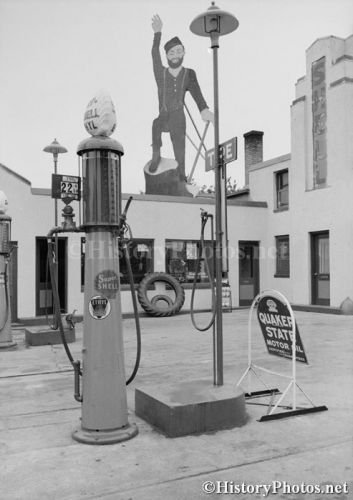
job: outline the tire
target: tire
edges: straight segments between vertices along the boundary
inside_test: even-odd
[[[151,273],[145,276],[138,286],[137,294],[140,305],[149,315],[157,317],[165,317],[177,314],[183,306],[185,299],[185,291],[177,279],[167,273],[159,272]],[[150,286],[159,281],[164,282],[170,286],[171,286],[175,294],[175,298],[174,303],[169,296],[160,294],[155,296],[150,300],[147,295],[147,291]],[[165,308],[158,308],[158,301],[164,301],[169,305]]]
[[[173,305],[173,301],[172,300],[169,296],[160,294],[160,295],[153,296],[153,297],[151,300],[151,304],[154,306],[156,306],[157,302],[161,302],[162,301],[168,304],[168,307],[170,307]]]

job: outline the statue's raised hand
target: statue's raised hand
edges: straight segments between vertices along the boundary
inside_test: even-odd
[[[152,26],[153,30],[155,33],[163,31],[162,30],[162,28],[163,24],[159,16],[160,15],[153,15],[152,20]]]

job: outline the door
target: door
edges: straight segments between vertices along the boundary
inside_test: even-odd
[[[329,232],[312,233],[311,240],[312,280],[312,304],[317,305],[330,305],[330,279],[329,244]]]
[[[53,314],[53,300],[48,257],[47,239],[42,237],[36,237],[36,315],[38,316],[48,314]],[[66,312],[67,304],[67,237],[58,237],[58,286],[61,309],[62,312]]]
[[[259,292],[259,242],[247,241],[239,242],[239,306],[247,306],[251,305],[253,300]]]

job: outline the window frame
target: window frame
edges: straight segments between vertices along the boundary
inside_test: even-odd
[[[192,288],[194,280],[194,276],[190,277],[190,279],[185,281],[180,279],[180,278],[171,272],[170,272],[168,256],[168,244],[175,243],[182,243],[184,247],[181,251],[186,254],[187,251],[186,246],[188,243],[193,245],[196,244],[196,259],[186,259],[185,258],[186,262],[191,261],[197,261],[198,255],[199,250],[200,240],[194,239],[170,238],[165,240],[165,272],[171,275],[177,279],[181,283],[184,288]],[[212,256],[208,259],[208,263],[210,268],[211,275],[215,278],[215,268],[214,264],[215,246],[215,242],[211,240],[204,240],[205,246],[207,248],[213,248],[213,259]],[[209,288],[211,285],[208,278],[207,274],[203,277],[199,275],[196,284],[198,288]],[[189,271],[187,268],[186,275],[197,271]],[[200,261],[203,262],[205,259],[205,257],[201,257]]]
[[[276,211],[281,211],[288,210],[289,208],[289,170],[287,169],[282,169],[284,170],[276,171],[275,173],[275,177],[276,199]],[[287,193],[288,202],[284,203],[280,202],[280,195],[286,191]],[[282,184],[280,188],[280,181],[283,177],[284,174],[287,174],[287,184],[283,185]]]
[[[133,279],[136,288],[140,282],[146,275],[154,272],[154,239],[150,238],[134,238],[130,241],[132,242],[132,246],[141,244],[145,245],[149,247],[150,253],[150,258],[149,256],[150,264],[150,270],[149,268],[137,282],[136,276],[133,272]],[[128,276],[126,278],[126,282],[123,282],[122,277],[120,281],[121,285],[121,289],[124,290],[129,289],[129,285],[130,287]],[[123,255],[119,255],[119,259],[120,273],[121,271],[121,260],[123,257]],[[133,264],[131,261],[131,254],[130,259],[131,266],[133,271]]]
[[[134,283],[136,288],[146,274],[154,272],[154,239],[150,238],[134,238],[131,240],[133,245],[144,244],[148,246],[151,252],[150,259],[150,268],[143,276],[140,281],[136,281],[136,276],[137,275],[133,274]],[[84,270],[85,242],[86,237],[81,237],[81,284],[81,292],[85,291],[84,290]],[[120,279],[121,290],[123,291],[129,289],[130,285],[127,276],[126,278],[126,282],[122,280],[122,276]],[[119,248],[119,269],[121,272],[121,260],[123,256]]]
[[[276,265],[274,277],[283,278],[290,278],[290,235],[280,235],[275,237],[276,251]],[[288,256],[286,259],[280,258],[279,252],[279,248],[282,243],[287,243],[288,252]],[[286,262],[288,264],[282,264]]]

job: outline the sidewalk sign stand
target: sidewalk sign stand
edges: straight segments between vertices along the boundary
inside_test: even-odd
[[[260,418],[260,422],[328,410],[327,406],[315,406],[309,397],[297,383],[296,374],[296,361],[308,363],[300,337],[293,311],[288,301],[284,295],[277,291],[272,289],[261,291],[254,299],[249,312],[248,327],[248,367],[237,383],[238,387],[247,377],[249,382],[249,392],[245,393],[246,399],[260,398],[266,396],[270,396],[270,400],[267,414]],[[281,308],[282,315],[278,319],[279,323],[284,322],[287,329],[283,328],[280,331],[280,335],[287,341],[274,343],[281,348],[271,347],[273,341],[265,336],[268,334],[272,338],[273,327],[267,328],[261,324],[259,314],[258,315],[260,326],[266,342],[269,353],[288,358],[292,360],[292,371],[291,375],[280,373],[260,366],[252,362],[252,334],[251,329],[253,312],[256,307],[263,306],[265,303],[271,313],[279,314]],[[277,388],[269,388],[258,373],[258,370],[277,376],[290,380],[282,394]],[[266,388],[265,390],[256,391],[252,391],[251,386],[251,375],[254,374],[257,378]],[[299,389],[312,406],[308,407],[297,407],[297,389]],[[292,393],[292,400],[290,405],[286,406],[280,406],[287,394],[290,394],[290,389]],[[283,408],[287,411],[276,412],[277,408]],[[264,324],[266,325],[266,315],[262,314],[261,318],[264,318]],[[280,394],[281,395],[274,405],[275,397]],[[267,315],[273,320],[274,314]]]

